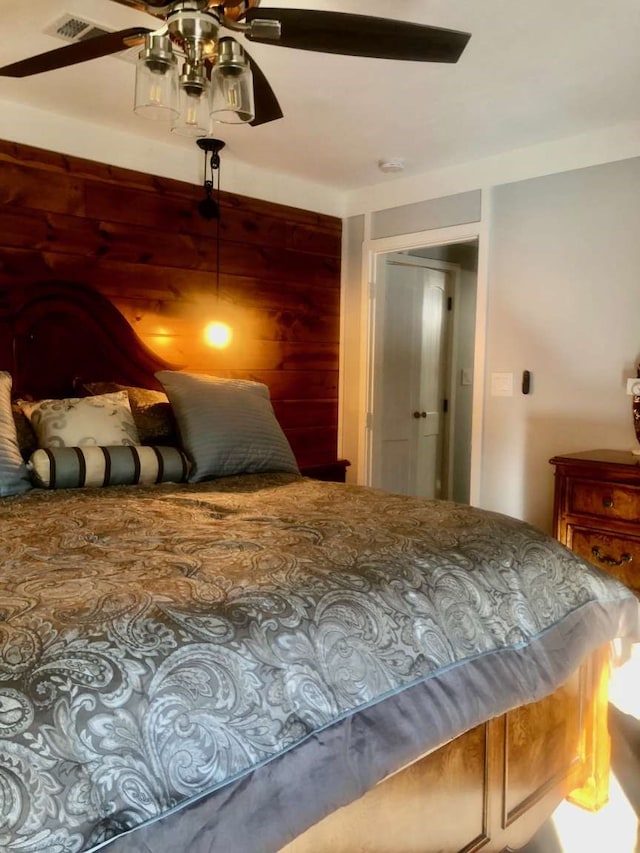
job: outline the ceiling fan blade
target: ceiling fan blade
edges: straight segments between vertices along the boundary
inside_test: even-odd
[[[283,117],[283,113],[279,103],[273,90],[261,69],[245,49],[244,53],[250,65],[253,76],[255,108],[255,117],[249,124],[254,127],[279,119]]]
[[[151,11],[147,6],[142,0],[112,0],[112,1],[136,10],[150,14],[156,15],[156,13]]]
[[[154,31],[146,28],[136,27],[100,36],[46,52],[0,68],[0,76],[20,78],[34,75],[83,62],[122,51],[142,40],[145,35]]]
[[[272,20],[281,22],[281,37],[277,39],[246,34],[247,38],[252,41],[298,49],[354,56],[400,60],[453,63],[457,62],[470,37],[468,33],[413,23],[346,13],[309,10],[264,8],[260,7],[248,10],[244,19],[250,24],[253,20]]]

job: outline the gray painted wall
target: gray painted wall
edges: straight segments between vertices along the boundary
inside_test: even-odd
[[[491,189],[491,221],[487,223],[489,235],[486,374],[480,501],[481,506],[519,517],[550,531],[552,518],[553,471],[548,458],[560,453],[600,448],[627,449],[637,446],[631,418],[631,399],[625,394],[626,378],[635,375],[640,353],[640,157],[498,186]],[[441,220],[452,204],[445,199],[438,214],[431,216],[442,200],[376,213],[378,227],[394,233],[401,224],[406,234],[422,230],[428,220],[436,227],[455,223]],[[358,310],[357,323],[346,316],[344,346],[355,353],[360,351],[361,274],[362,248],[355,237],[350,244],[345,299],[349,311]],[[513,373],[514,396],[500,397],[491,394],[491,373]],[[343,379],[350,388],[359,387],[360,360],[353,358]],[[346,455],[357,461],[358,431],[344,429],[352,440],[343,447]],[[524,397],[519,390],[522,370],[533,372],[532,393]]]
[[[526,519],[544,529],[551,530],[553,479],[549,458],[559,453],[600,448],[629,449],[636,444],[632,425],[630,397],[625,394],[625,377],[634,375],[640,347],[640,159],[633,159],[501,186],[493,190],[487,337],[487,386],[493,372],[513,372],[515,389],[514,397],[495,397],[486,389],[481,500],[482,506]],[[533,393],[524,397],[519,391],[520,374],[525,368],[533,372]]]
[[[424,231],[479,221],[481,212],[481,191],[477,190],[396,207],[375,212],[372,216],[371,225],[371,238],[376,239],[414,232]]]

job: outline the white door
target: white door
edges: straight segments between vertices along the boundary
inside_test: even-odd
[[[381,259],[376,278],[374,336],[374,383],[372,422],[372,485],[396,492],[426,497],[445,497],[447,488],[443,458],[446,417],[443,413],[449,325],[448,298],[448,274],[442,270],[430,268],[425,262],[402,255],[391,255]]]

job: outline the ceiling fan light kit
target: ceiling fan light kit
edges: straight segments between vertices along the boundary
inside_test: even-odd
[[[171,132],[178,135],[197,139],[206,136],[209,131],[210,120],[208,86],[199,92],[195,87],[185,87],[180,83],[178,101],[178,114],[171,124]]]
[[[94,37],[0,67],[0,76],[22,78],[111,55],[136,46],[142,46],[137,62],[134,110],[138,115],[170,122],[173,133],[199,138],[209,135],[213,122],[250,124],[255,127],[281,118],[284,114],[268,80],[242,44],[232,37],[219,35],[222,29],[243,36],[247,42],[332,54],[405,61],[457,63],[470,37],[468,33],[398,20],[331,11],[268,8],[260,7],[261,0],[113,0],[121,5],[145,12],[164,23],[157,29],[134,27],[116,32],[98,31]]]
[[[159,35],[151,33],[145,37],[145,46],[139,55],[136,68],[136,80],[134,110],[140,116],[159,121],[170,121],[178,116],[178,90],[177,59],[173,53],[168,35]]]
[[[255,117],[254,88],[253,75],[242,48],[234,38],[223,37],[218,41],[218,59],[211,74],[211,102],[210,115],[212,120],[230,124],[251,122]]]
[[[171,119],[171,132],[194,138],[205,137],[210,131],[212,122],[233,123],[249,123],[255,118],[253,74],[241,44],[231,37],[218,37],[221,22],[214,13],[199,10],[202,3],[183,2],[168,16],[166,28],[146,35],[144,48],[139,52],[136,74],[136,92],[134,110],[138,115],[156,120]],[[177,54],[183,54],[183,60],[179,67]]]

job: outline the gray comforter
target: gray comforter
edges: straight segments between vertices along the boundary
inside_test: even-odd
[[[614,637],[638,633],[638,603],[626,589],[535,529],[517,521],[455,504],[425,501],[283,475],[237,477],[199,485],[32,493],[0,502],[0,850],[9,853],[78,853],[108,846],[109,853],[132,850],[270,852],[407,761],[486,718],[554,690],[593,648]]]

